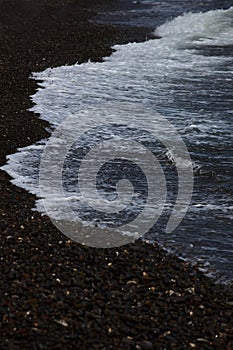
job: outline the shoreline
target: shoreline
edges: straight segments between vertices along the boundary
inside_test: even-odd
[[[35,197],[10,183],[10,177],[4,172],[0,171],[1,201],[0,212],[1,218],[1,270],[2,278],[0,307],[1,313],[1,349],[76,349],[78,344],[80,349],[160,349],[165,348],[184,349],[230,349],[233,344],[231,331],[232,319],[232,288],[217,285],[188,263],[166,253],[156,244],[148,244],[141,241],[122,247],[108,250],[89,248],[70,241],[56,230],[48,218],[32,211]],[[99,25],[87,21],[94,16],[88,1],[77,1],[43,0],[37,5],[32,0],[8,1],[0,0],[1,26],[0,42],[3,49],[0,57],[1,91],[1,141],[0,164],[5,164],[5,155],[16,152],[16,148],[28,145],[48,136],[45,127],[49,125],[27,110],[31,105],[30,97],[37,87],[36,81],[27,79],[33,71],[43,70],[49,67],[90,60],[99,61],[112,52],[111,46],[117,43],[122,44],[131,41],[144,41],[149,29]],[[106,6],[105,1],[99,1],[100,6]]]

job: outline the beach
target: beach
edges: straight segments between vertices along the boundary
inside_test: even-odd
[[[0,312],[1,316],[0,349],[149,349],[233,349],[232,318],[233,295],[231,286],[217,285],[188,263],[168,254],[157,245],[139,241],[123,247],[111,249],[96,249],[83,246],[68,239],[57,230],[48,218],[32,210],[35,204],[35,197],[10,183],[10,177],[0,170],[1,188],[0,206],[1,224],[1,285]],[[31,106],[30,95],[35,94],[36,82],[30,78],[32,72],[41,71],[49,67],[92,61],[100,61],[112,52],[111,45],[144,40],[150,35],[150,29],[101,25],[89,21],[100,8],[111,7],[111,1],[98,1],[94,8],[91,1],[31,0],[6,1],[0,0],[0,61],[1,89],[0,100],[1,132],[0,165],[5,164],[7,155],[15,152],[17,148],[26,146],[48,136],[47,123],[28,110]],[[114,6],[123,6],[122,2],[114,2]]]

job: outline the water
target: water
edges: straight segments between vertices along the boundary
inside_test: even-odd
[[[170,250],[201,264],[210,272],[218,273],[221,280],[232,280],[233,244],[232,222],[233,216],[233,150],[232,144],[233,120],[233,9],[231,1],[211,1],[201,2],[167,1],[161,2],[147,1],[144,8],[129,10],[125,12],[103,13],[97,18],[106,21],[150,26],[161,39],[150,40],[143,43],[133,43],[121,46],[115,46],[116,52],[101,63],[87,63],[79,65],[59,67],[34,74],[34,79],[43,80],[37,92],[32,98],[36,104],[32,109],[54,126],[58,126],[69,117],[77,118],[76,124],[79,130],[84,130],[97,120],[102,125],[115,118],[120,120],[125,113],[122,103],[132,107],[132,115],[127,117],[129,122],[137,123],[137,110],[143,108],[147,110],[145,114],[145,126],[150,122],[154,125],[157,112],[166,118],[181,135],[190,153],[194,169],[194,188],[192,202],[186,215],[180,226],[170,234],[165,234],[164,229],[171,213],[177,194],[177,174],[173,160],[169,156],[163,146],[148,135],[139,135],[147,147],[151,148],[159,158],[166,175],[168,190],[167,203],[160,219],[148,233],[147,238],[158,241]],[[46,141],[43,140],[37,144],[21,149],[15,154],[8,157],[8,164],[2,168],[14,177],[12,182],[41,197],[38,185],[38,169],[41,155]],[[64,176],[68,174],[68,178],[64,178],[64,189],[73,209],[77,211],[83,220],[93,220],[93,214],[84,207],[77,206],[77,183],[75,175],[80,165],[69,165],[69,156],[64,164]],[[145,179],[139,169],[135,166],[127,178],[132,178],[132,172],[140,181],[134,181],[135,192],[133,216],[138,213],[146,198]],[[118,165],[118,172],[112,172],[113,165],[108,162],[102,170],[103,177],[99,177],[99,189],[104,188],[104,181],[112,174],[107,196],[112,200],[116,199],[114,189],[117,182],[116,173],[122,178],[122,168]],[[110,130],[101,129],[81,140],[80,147],[82,155],[75,153],[77,145],[70,157],[79,161],[83,156],[86,142],[89,147]],[[64,213],[59,208],[59,200],[56,190],[50,198],[54,206],[54,217],[61,218]],[[118,216],[104,217],[106,226],[118,221]],[[40,198],[37,202],[37,210],[44,211]],[[131,214],[127,209],[124,220],[128,221]],[[123,130],[126,136],[133,130]],[[96,217],[98,223],[103,217]]]
[[[204,0],[206,1],[198,0],[194,1],[176,0],[167,0],[163,1],[149,0],[144,0],[140,1],[123,1],[128,4],[128,10],[120,11],[121,10],[116,11],[116,10],[113,11],[109,10],[105,12],[101,12],[97,15],[96,20],[100,23],[109,23],[125,25],[131,25],[151,27],[153,29],[167,21],[172,19],[182,14],[191,12],[194,13],[205,12],[210,10],[221,9],[226,9],[232,6],[232,1],[226,0]]]

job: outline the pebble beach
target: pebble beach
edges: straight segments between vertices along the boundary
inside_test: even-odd
[[[164,251],[159,245],[140,241],[115,249],[94,249],[71,241],[55,228],[48,217],[32,210],[35,204],[35,196],[11,184],[9,175],[0,170],[0,222],[1,248],[0,259],[1,282],[0,293],[0,348],[4,350],[51,349],[127,349],[147,350],[154,349],[224,349],[229,350],[233,348],[233,300],[232,285],[222,285],[207,277],[197,268]],[[37,89],[37,83],[30,78],[32,72],[39,72],[49,67],[100,60],[112,53],[111,45],[146,40],[152,31],[148,28],[98,24],[93,21],[96,11],[113,7],[121,9],[127,4],[123,1],[93,1],[57,0],[0,0],[0,73],[1,79],[0,108],[1,132],[0,165],[6,164],[6,156],[23,147],[49,136],[47,123],[28,110],[32,105],[30,97]]]

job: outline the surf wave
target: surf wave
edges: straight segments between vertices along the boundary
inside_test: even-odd
[[[168,37],[175,36],[178,42],[184,40],[191,42],[196,45],[205,45],[216,46],[233,45],[233,7],[231,7],[227,10],[214,10],[203,13],[188,13],[184,15],[178,17],[162,25],[155,30],[155,34],[164,37]]]
[[[184,221],[182,232],[191,232],[189,238],[186,234],[173,238],[185,242],[189,241],[195,244],[195,238],[199,247],[200,237],[207,237],[212,232],[216,239],[211,241],[212,247],[217,242],[217,248],[221,255],[221,240],[233,243],[229,221],[232,216],[228,215],[231,210],[225,210],[227,202],[228,208],[232,208],[229,191],[233,186],[226,174],[232,174],[232,101],[233,79],[232,75],[233,61],[232,56],[226,48],[233,45],[233,7],[226,10],[218,10],[195,14],[189,13],[174,19],[157,28],[155,33],[163,38],[140,43],[132,43],[125,45],[116,45],[114,54],[100,63],[87,63],[48,69],[41,73],[33,74],[33,78],[40,81],[38,92],[31,98],[35,104],[32,110],[55,126],[59,126],[66,118],[77,116],[82,112],[95,111],[104,103],[108,103],[113,114],[116,109],[120,110],[121,102],[130,103],[153,110],[165,116],[182,135],[191,154],[192,160],[216,175],[213,182],[209,176],[208,183],[201,179],[195,189],[193,207],[188,215],[191,224]],[[13,176],[13,182],[40,197],[38,184],[40,158],[47,140],[22,149],[16,154],[8,156],[8,163],[1,168]],[[37,209],[43,212],[41,201],[37,201]],[[198,230],[194,223],[198,223],[199,234],[195,236],[191,233]],[[213,208],[209,205],[216,205],[216,215],[212,216]],[[153,112],[150,116],[151,123],[155,123]],[[109,122],[106,114],[101,123]],[[59,201],[55,193],[52,200]],[[214,263],[218,266],[219,254]],[[56,210],[56,215],[63,215]],[[131,119],[136,121],[133,114]],[[90,114],[94,119],[94,112]],[[80,121],[77,117],[77,126]],[[215,152],[219,152],[218,158]]]

